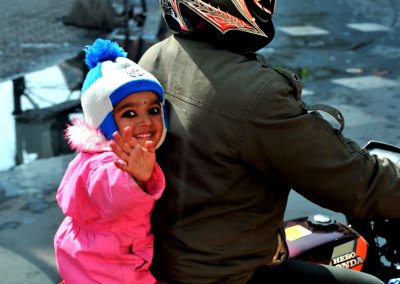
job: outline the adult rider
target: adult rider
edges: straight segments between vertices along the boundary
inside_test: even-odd
[[[400,218],[400,169],[391,162],[371,155],[354,142],[342,135],[343,118],[338,110],[328,106],[311,106],[302,101],[301,84],[296,74],[289,70],[271,67],[257,51],[268,44],[274,37],[274,28],[271,18],[274,8],[274,0],[161,0],[161,7],[167,24],[174,34],[149,48],[141,58],[139,64],[158,78],[164,88],[169,110],[169,129],[165,143],[159,150],[159,163],[165,170],[167,184],[163,197],[157,202],[153,217],[155,249],[152,271],[161,280],[171,283],[271,283],[275,278],[281,282],[294,281],[301,283],[383,283],[375,277],[348,269],[290,260],[282,226],[289,193],[292,189],[320,206],[357,218]],[[325,111],[333,115],[342,126],[339,130],[322,118],[319,111]]]

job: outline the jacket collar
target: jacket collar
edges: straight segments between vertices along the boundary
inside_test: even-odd
[[[107,140],[100,130],[96,127],[87,123],[84,119],[80,118],[74,118],[71,125],[70,123],[67,128],[65,132],[65,136],[72,150],[76,150],[79,152],[99,152],[110,151],[111,149],[109,145],[110,140]]]

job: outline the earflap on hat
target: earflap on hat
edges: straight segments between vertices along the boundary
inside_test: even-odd
[[[162,110],[163,128],[162,138],[156,147],[159,147],[165,138],[167,127],[167,122],[163,89],[161,85],[154,76],[126,57],[127,53],[116,43],[109,40],[97,39],[92,46],[87,46],[84,50],[86,53],[85,61],[90,69],[83,84],[82,91],[81,102],[85,120],[90,124],[100,129],[107,139],[113,139],[112,134],[118,130],[112,113],[114,106],[127,96],[142,91],[151,91],[157,94],[159,98]]]

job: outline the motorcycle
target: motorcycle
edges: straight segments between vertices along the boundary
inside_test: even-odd
[[[285,229],[287,242],[289,250],[289,254],[291,258],[312,262],[332,265],[365,272],[375,275],[387,284],[400,284],[400,219],[370,220],[363,220],[346,217],[347,224],[340,222],[324,214],[316,214],[316,215],[297,218],[285,221]],[[371,153],[388,158],[396,163],[400,164],[400,147],[378,141],[370,141],[363,147]]]

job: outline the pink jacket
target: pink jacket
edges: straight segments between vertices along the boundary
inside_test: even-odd
[[[165,186],[165,178],[160,168],[157,164],[153,175],[146,185],[149,193],[143,191],[129,174],[118,169],[113,162],[117,157],[108,146],[108,142],[101,133],[87,125],[82,121],[75,121],[73,125],[68,127],[67,134],[71,147],[79,151],[78,155],[71,161],[58,190],[56,198],[62,211],[66,216],[55,235],[54,242],[58,272],[66,284],[90,284],[94,283],[108,284],[157,283],[149,270],[153,254],[153,238],[150,225],[150,215],[155,202],[161,195]]]

